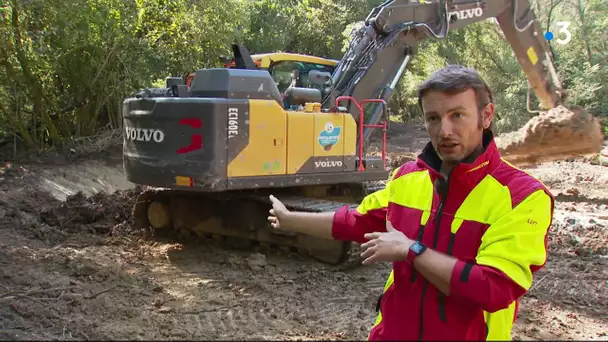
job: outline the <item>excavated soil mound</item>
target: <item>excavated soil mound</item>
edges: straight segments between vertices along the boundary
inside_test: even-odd
[[[90,197],[81,192],[67,197],[66,201],[60,202],[56,205],[42,210],[39,214],[42,223],[57,227],[62,227],[64,231],[72,233],[83,232],[87,231],[91,233],[111,234],[122,233],[130,233],[133,226],[133,220],[131,212],[138,194],[142,191],[138,186],[137,188],[123,191],[117,191],[111,194],[107,194],[103,192],[97,193]]]
[[[504,134],[497,137],[496,142],[504,158],[510,162],[520,164],[524,164],[555,160],[599,153],[602,148],[604,139],[598,119],[582,109],[568,109],[562,105],[542,113],[532,119],[518,131]]]

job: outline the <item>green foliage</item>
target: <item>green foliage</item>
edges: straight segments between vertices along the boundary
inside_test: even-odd
[[[252,53],[282,51],[302,53],[340,59],[347,45],[346,38],[355,24],[364,20],[373,7],[383,2],[379,0],[79,0],[75,2],[56,0],[6,0],[0,3],[0,140],[17,138],[22,147],[36,149],[61,145],[75,137],[93,135],[104,127],[120,127],[120,108],[124,98],[169,76],[185,76],[199,68],[220,66],[219,56],[230,54],[230,43],[245,43]],[[428,39],[421,42],[416,56],[404,74],[390,103],[392,115],[405,120],[421,120],[415,87],[431,72],[449,63],[467,64],[479,69],[494,91],[499,115],[498,128],[504,131],[517,128],[531,116],[526,110],[528,83],[508,44],[495,23],[488,21],[450,32],[448,39],[437,41]],[[570,21],[573,38],[567,46],[551,43],[559,75],[568,91],[569,104],[583,106],[597,116],[608,116],[608,51],[606,42],[608,3],[602,0],[538,0],[533,3],[539,20],[547,30],[556,30],[555,21]]]
[[[496,123],[499,132],[509,131],[518,129],[534,115],[527,112],[528,81],[509,44],[502,36],[499,26],[491,21],[484,21],[449,33],[448,39],[440,41],[426,41],[421,44],[420,50],[399,85],[399,92],[393,97],[391,105],[393,113],[400,117],[405,121],[420,120],[421,114],[417,104],[416,86],[430,73],[448,64],[459,63],[477,68],[493,91],[499,118]],[[551,43],[557,71],[567,91],[567,104],[581,106],[594,115],[608,118],[608,88],[605,81],[608,77],[608,44],[604,36],[608,29],[608,2],[599,0],[538,0],[532,1],[538,19],[547,31],[559,32],[558,21],[569,21],[573,39],[566,45]],[[531,92],[531,109],[535,109],[537,103],[533,92]]]

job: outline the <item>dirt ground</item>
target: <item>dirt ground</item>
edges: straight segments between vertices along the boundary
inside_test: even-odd
[[[370,266],[348,271],[339,271],[300,256],[226,250],[210,245],[186,245],[165,241],[143,241],[140,232],[132,230],[129,215],[137,191],[123,178],[120,146],[87,156],[57,155],[6,165],[0,172],[0,340],[57,339],[61,340],[146,339],[330,339],[334,340],[365,339],[375,317],[375,303],[390,269],[388,264]],[[519,340],[557,339],[570,340],[608,340],[608,168],[579,159],[541,164],[527,170],[549,186],[558,199],[554,223],[551,230],[549,263],[536,276],[534,286],[523,299],[513,338]],[[413,158],[427,138],[422,128],[392,123],[389,156],[393,165]]]

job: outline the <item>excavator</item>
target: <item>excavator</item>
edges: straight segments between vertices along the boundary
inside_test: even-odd
[[[360,265],[359,247],[356,243],[318,238],[272,228],[266,220],[270,206],[268,195],[273,193],[291,210],[315,212],[334,211],[345,205],[355,208],[364,196],[381,188],[389,173],[386,167],[387,102],[406,68],[414,56],[417,43],[426,38],[447,40],[450,31],[485,20],[496,20],[511,47],[543,109],[552,109],[563,101],[563,89],[554,67],[550,50],[528,0],[387,0],[370,12],[361,28],[355,32],[348,50],[331,70],[308,70],[307,75],[314,86],[304,87],[295,82],[280,90],[269,69],[255,62],[245,47],[233,44],[234,63],[225,67],[197,70],[186,82],[180,77],[167,77],[165,88],[145,89],[124,100],[122,110],[124,129],[123,157],[125,175],[130,182],[145,186],[134,205],[133,213],[136,226],[154,233],[168,231],[187,241],[221,241],[248,248],[277,248],[303,254],[330,265]],[[366,147],[373,129],[382,130],[382,157],[368,156]]]

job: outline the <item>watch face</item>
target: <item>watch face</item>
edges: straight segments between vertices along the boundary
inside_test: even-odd
[[[423,247],[420,243],[414,243],[412,246],[412,250],[417,254],[421,253],[422,252],[424,248]]]

